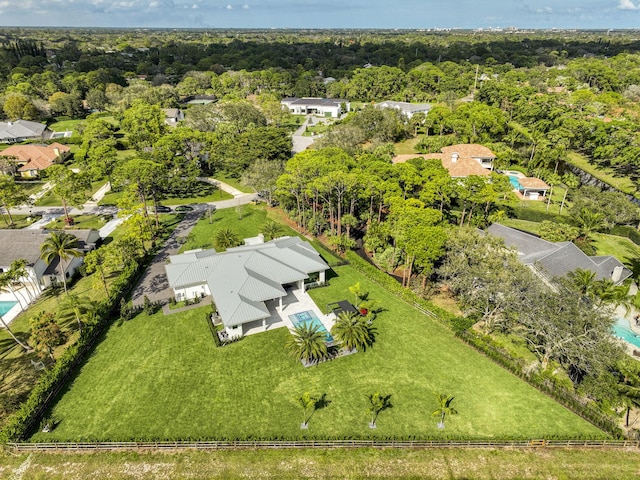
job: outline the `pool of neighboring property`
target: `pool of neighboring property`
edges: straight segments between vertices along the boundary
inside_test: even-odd
[[[520,183],[519,182],[518,177],[517,177],[513,175],[509,175],[509,180],[513,187],[519,190],[522,188]]]
[[[630,327],[627,319],[620,317],[613,326],[614,334],[617,337],[635,346],[640,348],[640,335],[635,333]]]
[[[14,301],[0,301],[0,316],[3,316],[11,310],[18,302]]]
[[[295,314],[289,315],[289,319],[292,321],[293,325],[297,327],[298,325],[309,324],[315,327],[319,327],[319,330],[325,333],[326,342],[330,343],[334,340],[323,324],[313,311],[304,311]]]

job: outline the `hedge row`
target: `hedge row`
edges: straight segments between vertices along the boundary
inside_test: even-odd
[[[616,438],[624,438],[623,432],[619,428],[616,420],[604,414],[571,391],[554,383],[547,377],[534,374],[527,374],[522,370],[523,365],[504,351],[487,342],[484,338],[470,331],[458,332],[458,337],[504,368],[542,392],[550,396],[569,409],[589,422]]]
[[[130,290],[135,283],[136,277],[143,271],[142,266],[134,263],[125,267],[112,285],[109,297],[101,302],[96,309],[96,322],[87,325],[82,331],[77,342],[69,347],[65,351],[52,367],[48,369],[41,375],[26,401],[22,404],[19,410],[13,414],[6,425],[0,432],[0,443],[23,440],[28,436],[59,391],[67,382],[70,376],[81,363],[100,335],[113,319],[119,305],[119,299]]]

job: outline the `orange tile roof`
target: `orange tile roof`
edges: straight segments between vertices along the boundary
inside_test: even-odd
[[[441,148],[442,153],[420,154],[406,154],[398,155],[393,158],[393,163],[402,163],[413,158],[436,159],[441,160],[443,167],[447,169],[452,178],[460,178],[473,175],[482,176],[488,176],[491,172],[489,169],[482,167],[476,159],[488,159],[493,160],[495,156],[491,150],[479,144],[459,144]],[[458,158],[454,163],[452,160],[453,153],[458,153]]]
[[[70,148],[59,143],[53,143],[49,145],[13,145],[0,152],[0,156],[15,157],[18,162],[27,162],[17,170],[19,171],[38,170],[42,170],[47,168],[53,164],[59,158],[56,149],[62,154],[69,152]]]
[[[549,189],[550,186],[540,179],[532,177],[522,177],[517,180],[523,188],[532,189]]]

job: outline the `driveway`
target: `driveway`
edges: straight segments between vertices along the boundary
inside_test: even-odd
[[[185,217],[176,227],[164,246],[154,258],[142,277],[138,283],[134,288],[132,294],[132,300],[134,305],[142,305],[144,300],[145,295],[153,302],[160,302],[165,303],[173,295],[172,290],[169,286],[164,266],[167,261],[169,256],[177,254],[182,244],[181,240],[187,236],[200,218],[201,213],[197,212],[189,212]]]

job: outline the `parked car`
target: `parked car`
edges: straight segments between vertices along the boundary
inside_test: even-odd
[[[189,212],[194,210],[195,209],[191,206],[187,205],[179,205],[181,206],[177,206],[175,209],[176,212]]]
[[[159,205],[155,207],[153,206],[149,206],[148,208],[148,212],[153,214],[154,213],[169,213],[172,211],[171,208],[163,205]]]

